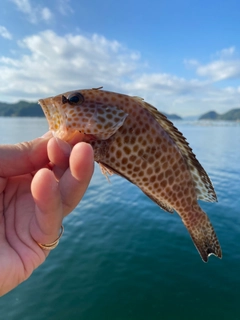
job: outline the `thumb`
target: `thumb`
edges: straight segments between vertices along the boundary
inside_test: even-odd
[[[37,170],[42,167],[46,165],[49,161],[47,153],[47,145],[48,141],[52,136],[51,132],[48,132],[42,137],[26,142],[22,142],[17,144],[11,145],[4,145],[0,146],[0,177],[7,177],[29,173]]]

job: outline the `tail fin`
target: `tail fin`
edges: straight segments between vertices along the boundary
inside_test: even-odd
[[[204,213],[199,206],[195,211],[186,216],[186,212],[184,217],[183,222],[188,230],[193,241],[203,261],[206,262],[208,261],[208,257],[212,254],[222,259],[222,253],[220,245],[215,232],[211,223],[205,212]]]

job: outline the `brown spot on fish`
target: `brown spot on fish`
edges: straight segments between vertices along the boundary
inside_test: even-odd
[[[47,118],[50,130],[59,138],[69,141],[79,132],[85,133],[83,140],[91,144],[94,150],[95,159],[99,164],[102,171],[106,176],[115,173],[125,178],[139,187],[150,198],[165,210],[171,213],[175,211],[179,214],[203,260],[207,262],[209,254],[213,254],[220,258],[222,257],[221,248],[214,230],[207,216],[200,207],[197,200],[199,199],[212,202],[217,200],[213,186],[206,172],[196,158],[184,137],[162,113],[139,97],[131,97],[126,95],[104,91],[99,88],[88,90],[78,90],[47,98],[39,101]]]
[[[124,146],[123,148],[124,152],[128,155],[131,153],[131,149],[127,146]]]

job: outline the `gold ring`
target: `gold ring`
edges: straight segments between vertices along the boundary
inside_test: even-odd
[[[59,241],[63,234],[64,230],[64,228],[62,224],[61,227],[60,233],[58,237],[54,242],[47,244],[42,244],[38,242],[37,243],[39,246],[40,247],[45,250],[50,250],[48,251],[55,249],[59,243]]]

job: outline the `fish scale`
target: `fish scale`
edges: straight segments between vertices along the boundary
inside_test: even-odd
[[[94,158],[99,164],[103,173],[107,176],[115,173],[125,178],[137,186],[151,199],[163,209],[171,213],[175,211],[179,214],[203,260],[207,263],[209,255],[213,254],[220,258],[222,254],[219,242],[209,219],[204,211],[200,207],[197,200],[216,201],[216,195],[212,184],[206,172],[196,158],[183,135],[178,131],[168,119],[155,108],[147,103],[141,98],[105,91],[99,89],[79,90],[64,93],[57,96],[39,100],[48,121],[50,130],[59,138],[69,141],[79,132],[84,133],[83,140],[91,144],[94,150]]]

